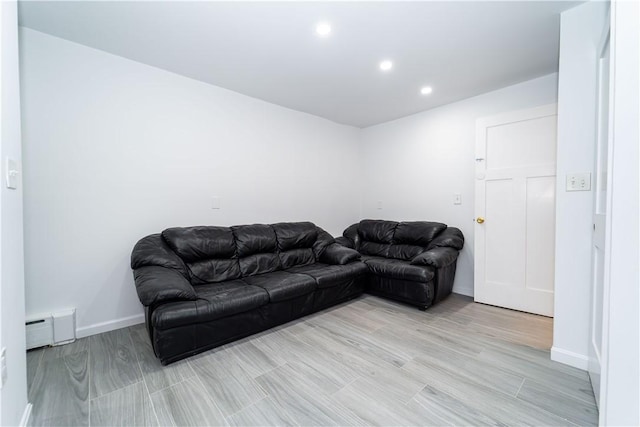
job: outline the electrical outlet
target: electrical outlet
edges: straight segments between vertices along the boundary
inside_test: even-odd
[[[212,197],[212,201],[211,208],[214,209],[221,209],[221,201],[220,197]]]

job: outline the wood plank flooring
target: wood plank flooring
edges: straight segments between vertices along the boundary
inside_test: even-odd
[[[426,425],[597,425],[598,416],[587,373],[549,360],[552,331],[552,319],[474,303],[470,298],[454,295],[423,313],[412,307],[367,295],[352,301],[165,367],[156,359],[143,325],[97,335],[63,346],[29,351],[27,355],[29,401],[33,403],[31,426],[177,425],[287,426],[300,425]]]

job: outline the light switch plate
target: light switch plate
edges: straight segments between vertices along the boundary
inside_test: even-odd
[[[18,175],[19,173],[17,163],[14,159],[8,158],[6,160],[6,184],[7,188],[12,189],[17,189],[18,185]]]
[[[382,201],[378,201],[377,204],[377,209],[380,210],[383,208],[383,203]]]
[[[455,193],[454,195],[453,204],[456,205],[460,205],[462,204],[461,195],[460,193]]]
[[[591,173],[573,173],[566,176],[566,191],[591,191]]]

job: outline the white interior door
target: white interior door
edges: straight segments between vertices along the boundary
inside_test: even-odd
[[[475,283],[475,301],[553,317],[553,305],[555,254],[555,194],[557,109],[554,104],[526,110],[508,113],[477,120],[476,156]]]
[[[610,87],[609,83],[610,65],[609,36],[608,32],[604,39],[598,62],[598,107],[595,175],[594,180],[593,244],[592,253],[592,299],[590,332],[589,361],[588,369],[597,404],[599,404],[601,367],[603,320],[603,302],[605,275],[606,237],[607,221],[609,159],[609,114]]]

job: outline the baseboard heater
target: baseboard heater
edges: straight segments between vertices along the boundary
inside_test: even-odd
[[[46,346],[66,344],[75,341],[76,335],[75,309],[71,309],[54,313],[30,316],[26,320],[26,345],[27,349],[31,349]]]

